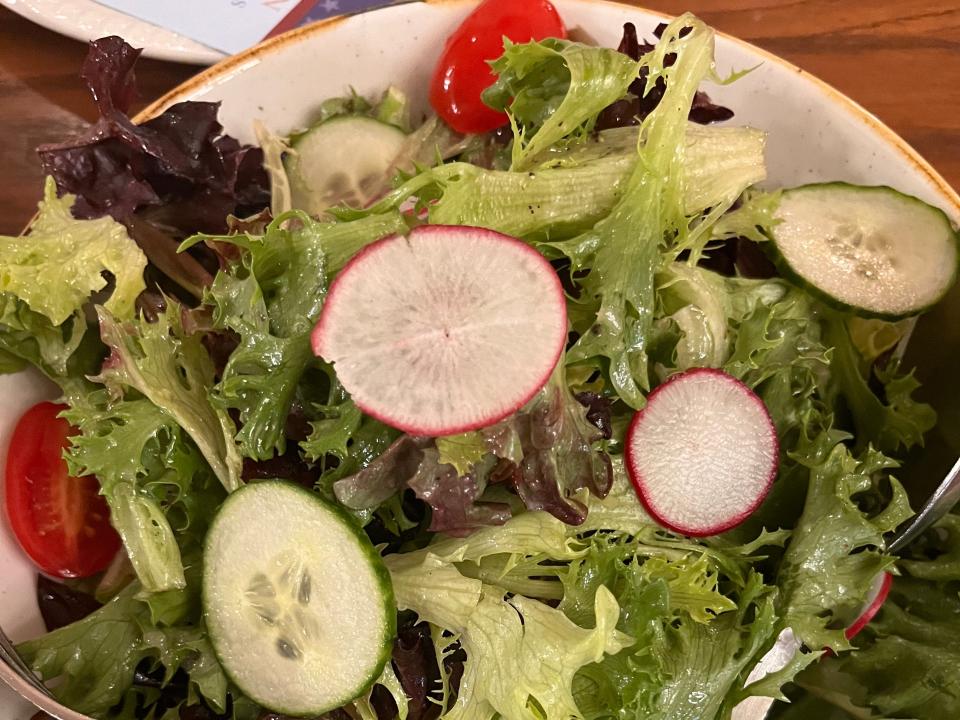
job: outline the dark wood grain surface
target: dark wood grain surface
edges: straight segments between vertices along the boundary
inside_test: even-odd
[[[873,112],[927,157],[954,187],[960,187],[960,4],[955,0],[696,0],[684,4],[671,0],[644,0],[634,3],[672,14],[689,8],[717,28],[754,43],[789,60],[829,82]],[[93,117],[93,105],[76,76],[86,47],[33,24],[0,7],[0,235],[18,232],[33,213],[42,181],[34,149],[40,143],[58,141],[75,132]],[[144,104],[199,70],[195,67],[142,60],[137,71]]]

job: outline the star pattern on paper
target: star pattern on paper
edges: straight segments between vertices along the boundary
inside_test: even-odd
[[[339,10],[339,0],[323,0],[321,4],[323,8],[326,12],[333,12]]]

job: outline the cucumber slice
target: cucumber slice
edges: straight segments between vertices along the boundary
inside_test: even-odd
[[[291,187],[293,207],[318,215],[333,205],[343,202],[355,207],[363,207],[378,196],[389,185],[391,169],[403,146],[406,134],[397,127],[367,116],[337,116],[321,123],[300,135],[292,142],[292,150],[285,164]]]
[[[958,263],[957,235],[945,213],[917,199],[884,186],[868,187],[836,182],[803,186],[784,191],[777,213],[780,222],[771,230],[781,270],[833,305],[866,317],[897,319],[921,313],[942,298],[954,282]]]
[[[380,675],[391,652],[396,626],[396,607],[388,571],[368,539],[347,517],[309,491],[284,481],[266,481],[242,487],[229,496],[215,516],[204,545],[203,613],[214,650],[227,674],[239,689],[265,708],[288,715],[319,715],[343,705],[365,693]]]

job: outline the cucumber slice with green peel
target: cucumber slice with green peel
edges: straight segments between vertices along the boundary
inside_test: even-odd
[[[957,234],[944,212],[917,199],[884,186],[867,187],[841,183],[827,183],[802,186],[784,191],[776,216],[781,221],[772,228],[772,236],[779,266],[784,275],[800,283],[836,307],[867,317],[897,319],[919,314],[940,300],[954,283],[958,263]]]
[[[378,196],[389,185],[393,164],[403,147],[406,134],[395,126],[367,116],[351,115],[335,117],[319,124],[296,137],[292,143],[292,151],[285,161],[294,207],[318,215],[333,205],[343,202],[355,207],[363,207]]]
[[[204,545],[203,610],[212,645],[227,675],[239,689],[265,708],[291,716],[318,715],[345,704],[365,693],[381,674],[391,652],[396,628],[396,608],[389,574],[368,538],[339,510],[325,503],[314,493],[285,481],[264,481],[242,487],[229,496],[215,516]]]

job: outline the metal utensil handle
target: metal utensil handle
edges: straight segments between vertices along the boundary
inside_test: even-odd
[[[930,526],[949,512],[960,499],[960,458],[957,461],[936,490],[906,528],[898,532],[895,537],[888,545],[888,552],[897,553],[904,548]]]

